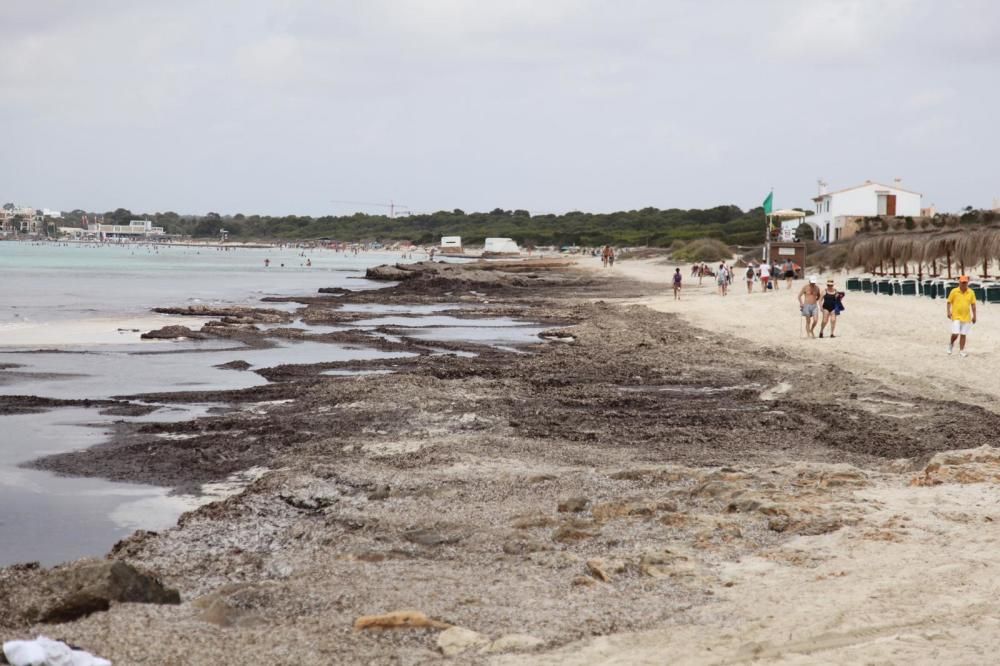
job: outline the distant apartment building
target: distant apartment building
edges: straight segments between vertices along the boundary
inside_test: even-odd
[[[892,186],[870,181],[860,185],[831,192],[826,192],[826,184],[821,181],[818,194],[813,200],[815,208],[814,213],[801,221],[812,227],[816,239],[825,243],[839,241],[853,236],[857,232],[861,219],[875,217],[922,217],[922,194],[902,188],[897,178]],[[783,223],[782,236],[794,235],[799,220]]]
[[[142,220],[133,220],[127,225],[104,224],[97,222],[89,223],[86,231],[88,236],[92,236],[101,239],[112,239],[123,238],[131,239],[155,237],[166,235],[163,227],[153,226],[152,221]]]
[[[17,234],[38,235],[46,234],[50,219],[61,217],[61,212],[47,209],[39,210],[31,207],[19,206],[20,207],[0,209],[0,231],[5,235]]]

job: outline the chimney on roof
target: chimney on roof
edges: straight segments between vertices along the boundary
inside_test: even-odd
[[[902,181],[903,180],[899,177],[895,177],[894,180],[894,184],[897,186],[901,185]]]
[[[865,184],[872,184],[872,180],[868,179],[866,179]]]
[[[817,180],[818,188],[818,195],[822,196],[827,193],[827,187],[828,183],[827,183],[821,178]]]

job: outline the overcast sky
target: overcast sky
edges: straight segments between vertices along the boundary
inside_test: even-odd
[[[835,189],[872,179],[890,183],[895,176],[943,210],[989,206],[1000,193],[1000,3],[992,0],[607,0],[134,0],[0,0],[0,200],[63,209],[246,213],[317,214],[381,210],[331,201],[400,202],[415,210],[525,208],[534,212],[597,211],[654,207],[757,206],[773,186],[778,207],[808,206],[821,176]]]

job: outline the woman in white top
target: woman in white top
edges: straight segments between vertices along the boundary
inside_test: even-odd
[[[760,278],[763,292],[766,293],[768,288],[768,284],[770,280],[771,274],[770,268],[768,264],[765,263],[760,265],[759,272],[760,270]]]

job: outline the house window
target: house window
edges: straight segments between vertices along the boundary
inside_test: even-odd
[[[830,210],[830,199],[827,199],[825,202],[825,212],[829,212]]]
[[[824,239],[822,239],[826,242],[829,242],[830,238],[830,224],[828,221],[825,226],[825,230]]]
[[[835,235],[834,241],[839,241],[841,236],[841,229],[837,227],[834,231]]]

